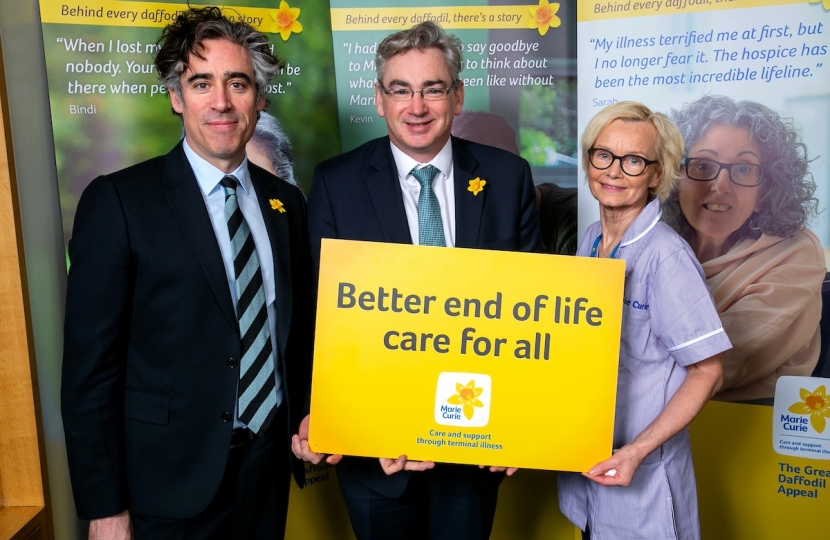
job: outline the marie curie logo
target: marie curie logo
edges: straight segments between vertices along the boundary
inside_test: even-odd
[[[830,430],[825,419],[830,418],[830,400],[827,395],[827,389],[830,379],[809,377],[782,376],[777,381],[775,394],[773,426],[773,447],[778,454],[807,457],[815,459],[830,459]]]
[[[471,427],[482,427],[488,424],[489,420],[492,382],[490,376],[483,374],[451,372],[444,372],[439,375],[437,386],[435,404],[435,420],[438,424],[454,426]]]

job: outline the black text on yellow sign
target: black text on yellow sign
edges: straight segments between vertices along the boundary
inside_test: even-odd
[[[502,319],[504,296],[500,291],[491,299],[465,298],[451,296],[441,299],[436,295],[407,294],[396,287],[388,288],[381,286],[371,290],[358,290],[354,284],[347,282],[338,282],[337,309],[352,309],[427,316],[437,310],[450,317],[497,320]],[[498,357],[512,353],[513,358],[523,360],[550,360],[550,348],[551,332],[536,332],[531,339],[512,339],[479,335],[475,327],[464,327],[456,340],[452,340],[449,335],[442,333],[420,332],[392,329],[383,334],[383,344],[385,349],[418,352],[450,353],[454,343],[457,354]],[[602,308],[592,305],[587,297],[555,296],[552,300],[547,294],[538,294],[531,301],[515,301],[509,311],[513,320],[521,322],[527,321],[542,322],[546,320],[556,325],[582,324],[593,327],[602,326]]]

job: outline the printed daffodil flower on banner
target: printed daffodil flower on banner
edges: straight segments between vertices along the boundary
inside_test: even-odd
[[[824,9],[828,11],[830,11],[830,0],[809,0],[810,3],[820,3],[822,4]]]
[[[462,386],[460,383],[456,383],[456,390],[458,394],[452,396],[446,401],[450,404],[457,405],[463,405],[463,414],[468,420],[472,419],[474,412],[474,407],[484,407],[483,403],[478,398],[483,391],[483,388],[475,388],[475,380],[471,380],[466,386]]]
[[[303,29],[302,24],[297,20],[300,15],[300,8],[291,8],[285,0],[280,1],[279,11],[269,13],[273,21],[271,28],[271,33],[279,33],[283,41],[287,41],[292,33],[300,33]]]
[[[549,4],[548,0],[539,0],[539,5],[529,9],[531,15],[531,19],[529,25],[529,29],[538,29],[540,35],[544,36],[549,28],[558,28],[561,24],[561,19],[555,14],[559,11],[560,3],[555,3]]]
[[[484,180],[477,177],[477,178],[470,180],[469,183],[468,191],[472,192],[474,196],[477,196],[484,188],[487,182]]]
[[[822,433],[826,426],[826,422],[825,418],[830,418],[830,399],[827,398],[825,385],[821,385],[812,392],[802,388],[800,390],[800,396],[803,402],[798,402],[790,406],[788,411],[797,414],[810,415],[810,422],[812,426],[818,433]]]
[[[284,204],[278,199],[269,199],[269,202],[273,210],[277,210],[281,213],[285,213],[286,209],[284,208]]]

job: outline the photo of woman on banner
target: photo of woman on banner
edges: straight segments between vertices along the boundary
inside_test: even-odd
[[[723,355],[723,384],[715,399],[730,401],[762,400],[774,396],[776,381],[782,375],[810,376],[818,360],[820,349],[821,286],[826,272],[824,255],[819,239],[804,226],[818,208],[807,152],[792,123],[764,105],[750,101],[737,102],[726,96],[706,96],[671,113],[685,140],[685,158],[678,184],[664,205],[664,220],[689,242],[703,268],[721,320],[734,348]]]
[[[696,488],[687,426],[719,388],[721,377],[721,353],[732,347],[719,319],[700,266],[688,244],[661,220],[661,201],[673,190],[682,157],[683,141],[677,128],[664,114],[654,113],[642,104],[628,101],[615,104],[599,112],[586,126],[581,141],[583,166],[590,191],[599,204],[600,221],[589,226],[577,250],[577,256],[618,258],[626,261],[626,268],[612,456],[581,474],[559,473],[559,508],[576,526],[597,538],[696,539],[700,537]]]

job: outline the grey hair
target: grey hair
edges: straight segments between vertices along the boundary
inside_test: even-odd
[[[164,28],[157,42],[159,46],[154,62],[159,78],[169,92],[174,92],[181,99],[182,95],[181,75],[187,70],[190,54],[202,59],[201,52],[205,40],[225,39],[242,47],[247,51],[253,66],[257,100],[264,96],[268,84],[280,71],[282,63],[273,53],[267,37],[244,22],[228,20],[217,6],[197,9],[191,8],[180,13],[172,23]]]
[[[274,169],[278,177],[292,184],[297,185],[294,175],[294,166],[290,141],[276,118],[266,112],[262,112],[257,122],[254,133],[250,141],[260,148]]]
[[[413,49],[421,51],[431,48],[437,49],[443,53],[452,79],[451,85],[458,81],[459,74],[463,68],[461,52],[463,46],[460,40],[456,36],[447,34],[442,27],[432,21],[425,21],[414,26],[408,30],[404,30],[388,36],[378,45],[375,60],[378,81],[382,84],[386,61],[399,54],[403,54]]]
[[[817,188],[810,172],[807,148],[797,133],[792,118],[783,118],[775,111],[755,101],[736,101],[726,96],[715,95],[702,97],[678,110],[671,110],[671,116],[683,135],[686,155],[712,126],[727,126],[744,129],[748,132],[750,139],[758,148],[764,172],[758,204],[759,211],[753,213],[747,221],[726,240],[730,247],[745,237],[758,238],[762,233],[782,237],[791,237],[804,228],[811,217],[817,213],[818,201],[812,196]],[[696,234],[681,211],[676,187],[664,205],[664,219],[688,241]]]

